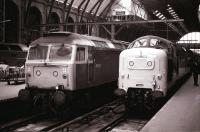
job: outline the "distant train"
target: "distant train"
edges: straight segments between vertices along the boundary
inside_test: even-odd
[[[25,62],[28,49],[29,48],[25,45],[17,43],[0,43],[0,61],[1,63],[5,63],[10,66],[23,66]]]
[[[20,81],[24,81],[25,79],[24,70],[24,66],[28,49],[28,47],[22,44],[16,43],[0,43],[0,81],[7,81],[8,85],[12,81],[16,83]]]
[[[119,69],[118,88],[115,93],[120,96],[125,97],[126,107],[128,109],[130,109],[140,105],[145,106],[149,108],[154,107],[156,101],[164,97],[166,97],[167,93],[171,87],[176,81],[182,77],[190,71],[189,64],[191,52],[182,47],[171,42],[163,38],[158,37],[149,35],[150,36],[144,36],[139,38],[134,41],[129,45],[127,50],[122,51],[120,55]]]
[[[91,91],[95,91],[95,87],[101,85],[113,82],[117,82],[118,75],[119,55],[121,51],[127,47],[128,43],[121,41],[110,41],[102,38],[83,35],[67,32],[53,32],[47,34],[31,43],[29,49],[27,59],[25,64],[26,82],[26,88],[19,91],[19,98],[25,102],[29,101],[36,102],[38,98],[47,99],[50,104],[51,102],[53,106],[61,106],[75,99],[85,95],[89,95]]]

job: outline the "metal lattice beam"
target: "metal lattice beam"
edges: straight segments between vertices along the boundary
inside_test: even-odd
[[[70,0],[65,0],[63,4],[63,6],[64,12],[67,6],[67,2]]]
[[[35,25],[36,26],[44,27],[45,26],[51,26],[66,25],[78,25],[76,26],[81,25],[79,26],[84,25],[111,25],[115,24],[113,25],[129,24],[141,24],[156,23],[168,23],[168,22],[172,23],[183,22],[183,19],[168,19],[166,20],[149,20],[133,21],[117,21],[101,22],[89,22],[81,23],[83,22],[68,23],[51,24],[47,24]]]
[[[82,6],[85,2],[85,0],[81,0],[83,1],[79,4],[78,9],[78,14],[80,14],[80,10]]]
[[[100,7],[102,4],[104,0],[100,0],[100,1],[96,10],[94,14],[95,17],[97,13],[98,12]]]
[[[169,22],[163,22],[172,29],[181,36],[183,36],[183,33],[179,31],[179,29],[171,23]],[[162,20],[167,20],[167,19],[162,13],[157,10],[152,12],[154,13],[153,14],[157,17]],[[176,19],[175,18],[175,20],[176,20]]]
[[[93,5],[93,6],[89,12],[89,14],[92,14],[93,11],[99,3],[101,1],[99,0]]]
[[[110,10],[110,9],[115,2],[117,0],[111,0],[109,4],[106,6],[104,10],[99,16],[102,17],[106,16]]]
[[[82,21],[83,17],[84,14],[88,5],[90,1],[91,0],[87,0],[87,2],[82,12],[81,18],[80,19],[80,23]]]

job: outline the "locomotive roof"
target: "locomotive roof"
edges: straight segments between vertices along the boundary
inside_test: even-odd
[[[108,40],[103,38],[90,36],[78,34],[77,33],[65,32],[50,32],[52,33],[48,33],[36,40],[31,43],[31,45],[36,45],[34,44],[42,43],[46,44],[53,43],[57,44],[60,43],[67,43],[77,45],[94,46],[95,48],[95,45],[93,41],[101,41],[107,43],[109,47],[106,48],[114,48],[113,44]]]
[[[128,48],[132,47],[135,42],[142,39],[157,39],[162,41],[169,45],[173,44],[174,43],[166,39],[162,38],[158,36],[148,35],[145,36],[143,36],[138,38],[132,42],[131,43]]]
[[[133,42],[138,40],[147,38],[148,39],[152,38],[156,39],[161,40],[167,43],[172,43],[172,42],[166,39],[162,38],[158,36],[148,35],[140,37],[133,41]]]

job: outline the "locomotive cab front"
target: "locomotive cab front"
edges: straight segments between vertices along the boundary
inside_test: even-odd
[[[72,59],[74,55],[73,51],[74,47],[70,45],[62,44],[53,45],[51,44],[37,44],[35,45],[30,47],[26,63],[26,86],[27,88],[31,88],[54,89],[70,89],[72,88],[72,84],[70,84],[70,77],[71,71]],[[52,80],[57,80],[55,81],[50,81]]]
[[[75,51],[76,47],[74,45],[64,44],[54,44],[44,43],[41,43],[30,46],[27,58],[25,65],[26,87],[26,89],[24,89],[19,92],[19,96],[23,101],[27,101],[34,98],[34,96],[36,96],[40,97],[45,96],[49,94],[54,97],[54,101],[58,104],[63,104],[65,101],[65,91],[68,90],[72,90],[74,86],[73,79],[73,59],[75,55]],[[41,92],[37,91],[41,90]]]

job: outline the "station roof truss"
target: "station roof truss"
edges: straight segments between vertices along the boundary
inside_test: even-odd
[[[178,27],[174,24],[170,22],[163,21],[164,23],[177,33],[181,36],[182,36],[186,33],[182,33],[184,32],[179,29],[181,28],[176,28]],[[158,19],[163,20],[167,20],[167,18],[164,14],[157,10],[156,10],[154,11],[153,12],[153,13]],[[169,4],[167,10],[169,13],[173,18],[174,19],[176,20],[177,18],[177,20],[180,19],[176,13],[175,12]],[[188,31],[185,26],[184,27],[183,21],[179,21],[178,23],[187,34]]]
[[[79,21],[82,22],[84,16],[85,17],[89,18],[89,20],[94,21],[100,20],[100,21],[104,20],[107,21],[111,20],[112,14],[110,17],[109,14],[110,10],[111,12],[111,7],[116,5],[121,7],[128,11],[128,12],[133,15],[127,19],[129,20],[138,19],[138,17],[143,19],[145,20],[149,19],[148,18],[147,12],[146,12],[144,7],[140,1],[141,0],[129,0],[133,3],[131,3],[132,9],[130,10],[127,9],[121,5],[120,4],[120,0],[48,0],[48,4],[49,8],[47,15],[47,24],[50,23],[50,16],[52,12],[53,7],[59,7],[63,9],[63,11],[66,11],[65,21],[67,22],[69,15],[73,9],[75,11],[77,16],[80,16]],[[34,0],[26,0],[28,1],[27,3],[25,15],[25,23],[27,23],[27,18],[28,20],[31,4],[32,4]]]
[[[105,25],[120,25],[121,27],[117,32],[121,31],[125,26],[132,24],[138,24],[146,29],[154,29],[154,23],[163,23],[168,26],[165,32],[169,32],[170,30],[176,33],[181,36],[189,32],[185,24],[185,20],[178,16],[177,10],[173,4],[171,7],[171,2],[166,2],[167,4],[161,8],[157,8],[156,6],[152,8],[151,7],[150,1],[138,0],[130,0],[132,8],[127,10],[126,7],[120,4],[120,0],[47,0],[48,4],[48,10],[46,24],[34,25],[30,26],[38,26],[42,27],[49,26],[66,26],[70,25],[74,26],[79,25],[77,26],[86,25],[103,25],[105,30],[109,33],[109,30],[106,29]],[[57,7],[61,8],[66,12],[64,21],[56,24],[50,22],[50,16],[52,12],[53,7]],[[117,14],[113,15],[111,9],[115,6],[120,7],[128,12],[128,14]],[[77,22],[71,23],[67,22],[71,12],[79,17]],[[31,4],[34,0],[28,0],[27,7],[26,5],[25,24],[29,15],[29,11]],[[156,3],[161,2],[158,0],[156,0]],[[155,15],[153,20],[152,15]],[[154,5],[160,5],[156,4]]]
[[[52,24],[46,24],[34,25],[37,26],[43,27],[48,26],[56,26],[60,25],[61,26],[66,25],[64,26],[77,25],[81,25],[79,26],[84,25],[115,25],[130,24],[141,24],[156,23],[173,23],[182,22],[185,20],[181,19],[167,19],[163,20],[145,20],[129,21],[116,21],[100,22],[87,22],[81,23],[83,22],[66,23]]]
[[[177,27],[177,28],[181,34],[186,34],[190,32],[194,32],[199,31],[200,27],[198,17],[198,9],[200,4],[200,0],[142,0],[142,2],[152,18],[152,19],[156,19],[159,17],[155,16],[155,14],[149,12],[152,12],[159,11],[164,16],[168,19],[184,19],[184,21],[182,22],[177,23],[173,26]],[[160,16],[161,18],[159,19],[164,19],[164,18]],[[159,13],[158,15],[160,15]],[[176,33],[178,34],[180,33]],[[173,29],[176,32],[175,30]]]
[[[57,2],[62,3],[63,3],[64,7],[68,9],[68,14],[70,13],[71,9],[73,9],[77,10],[77,15],[81,16],[79,21],[82,21],[83,16],[86,15],[92,19],[95,19],[93,18],[99,16],[101,17],[106,16],[109,11],[109,10],[114,3],[115,5],[116,0],[56,0]]]

